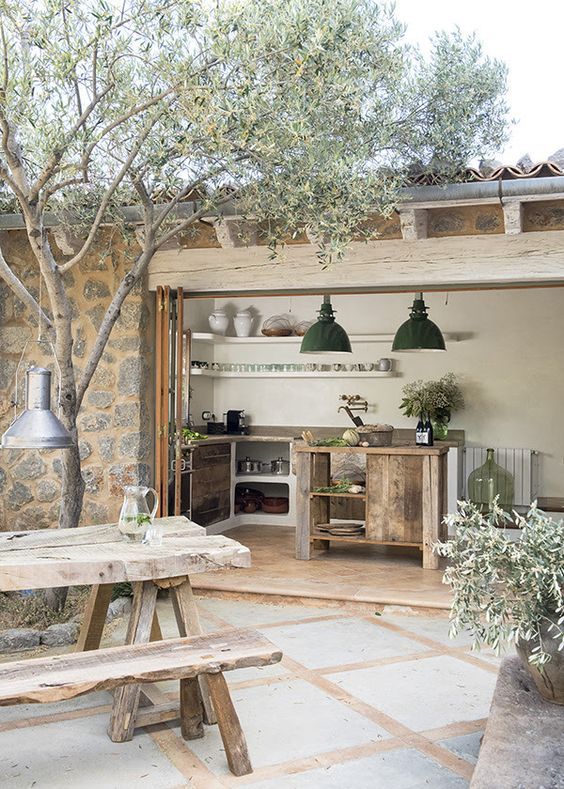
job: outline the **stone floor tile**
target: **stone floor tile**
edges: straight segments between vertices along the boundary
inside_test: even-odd
[[[449,621],[447,617],[432,617],[416,615],[407,615],[385,612],[382,617],[382,622],[389,622],[415,634],[429,638],[447,647],[470,646],[472,642],[471,636],[467,633],[461,634],[452,640],[449,636]]]
[[[322,668],[383,658],[408,655],[413,653],[426,651],[427,647],[410,639],[394,633],[373,623],[353,617],[269,628],[263,631],[266,636],[282,649],[283,653],[310,668]]]
[[[365,701],[411,728],[418,731],[436,728],[458,722],[487,718],[496,679],[495,673],[451,656],[441,655],[408,662],[387,665],[327,675],[327,678],[357,697]]]
[[[467,734],[442,740],[438,743],[450,751],[470,762],[476,764],[484,731],[480,731]]]
[[[312,685],[302,680],[292,680],[267,686],[239,689],[232,692],[233,700],[248,742],[251,760],[255,768],[308,757],[320,753],[377,741],[388,738],[389,734],[380,727]],[[228,770],[222,745],[217,727],[207,727],[204,739],[187,742],[187,746],[216,774],[227,774]]]
[[[112,744],[106,733],[108,715],[99,715],[86,718],[58,722],[28,730],[16,730],[0,733],[0,786],[13,789],[135,789],[145,786],[149,789],[171,789],[178,786],[189,786],[188,780],[171,764],[148,734],[138,732],[132,742]]]
[[[39,704],[41,703],[23,705],[5,706],[0,707],[0,724],[21,720],[46,717],[50,715],[70,712],[74,710],[88,709],[97,706],[107,705],[112,703],[112,695],[107,692],[96,692],[65,701],[53,703]]]
[[[469,785],[465,780],[416,751],[409,749],[398,749],[330,766],[246,785],[251,786],[255,789],[424,789],[463,789]]]
[[[205,597],[198,599],[198,606],[204,617],[206,610],[234,626],[253,627],[259,624],[273,623],[285,621],[298,620],[314,617],[331,615],[331,611],[326,608],[309,607],[297,605],[275,605],[255,603],[243,600],[213,599]]]

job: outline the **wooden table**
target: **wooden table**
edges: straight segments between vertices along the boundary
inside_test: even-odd
[[[204,529],[182,517],[156,519],[163,527],[163,543],[159,546],[125,542],[115,523],[67,530],[46,530],[26,532],[0,532],[0,592],[91,584],[92,588],[77,646],[77,651],[98,649],[100,642],[113,587],[117,582],[131,582],[135,591],[126,639],[127,645],[162,639],[155,608],[158,588],[169,588],[180,636],[199,635],[202,631],[189,577],[192,574],[218,568],[250,566],[250,550],[224,535],[207,536]],[[109,733],[114,742],[132,739],[134,727],[170,720],[178,716],[178,701],[171,702],[156,688],[149,686],[142,691],[147,705],[138,710],[140,699],[140,686],[127,685],[115,691]],[[200,677],[199,688],[207,724],[216,722],[214,708],[222,707],[222,695],[229,692],[218,684],[209,689],[205,678]]]
[[[446,527],[441,521],[447,509],[447,460],[448,446],[418,447],[414,445],[381,447],[312,447],[296,445],[297,505],[296,559],[310,559],[311,547],[328,549],[331,541],[412,547],[418,547],[422,552],[422,566],[427,569],[439,568],[438,558],[433,552],[433,544],[446,536]],[[353,455],[364,454],[366,458],[366,492],[362,494],[349,494],[326,492],[316,492],[316,488],[328,488],[331,483],[331,457],[337,455]],[[361,505],[365,531],[361,536],[334,536],[320,529],[331,525],[331,504],[337,497]]]

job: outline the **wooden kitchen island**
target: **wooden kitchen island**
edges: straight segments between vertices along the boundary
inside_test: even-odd
[[[447,459],[448,447],[418,447],[414,445],[381,447],[312,447],[305,445],[296,445],[297,504],[296,559],[310,559],[312,548],[328,549],[331,541],[412,547],[417,547],[422,551],[423,569],[438,569],[438,558],[432,551],[433,544],[446,536],[446,526],[441,522],[447,510]],[[314,489],[329,487],[331,483],[331,457],[338,453],[366,454],[366,494],[339,493],[318,493]],[[357,500],[364,503],[365,532],[362,536],[335,536],[319,530],[331,522],[331,501],[337,497]]]

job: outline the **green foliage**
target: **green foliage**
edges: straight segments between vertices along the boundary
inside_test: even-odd
[[[470,159],[493,152],[506,138],[505,66],[484,56],[477,42],[458,33],[437,35],[428,60],[406,45],[393,8],[370,0],[173,0],[125,0],[117,5],[105,0],[69,0],[63,4],[45,0],[1,0],[0,110],[21,146],[26,176],[32,184],[41,182],[40,206],[56,212],[60,219],[86,235],[98,211],[112,223],[123,221],[121,206],[140,202],[144,195],[161,204],[168,199],[196,198],[203,214],[217,212],[229,196],[236,199],[236,210],[259,221],[272,250],[304,228],[316,240],[324,263],[339,257],[369,214],[391,212],[414,164],[419,171],[431,171],[440,179],[455,179]],[[177,212],[151,216],[160,220],[155,234],[157,241],[176,229]],[[18,198],[17,177],[6,179],[1,176],[8,195]],[[5,151],[0,154],[0,165],[11,165]]]
[[[493,511],[485,516],[473,503],[459,502],[459,513],[448,517],[448,523],[455,528],[455,536],[446,543],[439,543],[435,548],[438,554],[450,560],[443,579],[452,587],[454,598],[451,611],[451,636],[467,629],[473,634],[475,645],[486,644],[498,651],[505,641],[532,640],[537,642],[529,661],[540,666],[551,659],[544,647],[539,629],[542,624],[553,621],[549,631],[560,649],[564,649],[564,521],[554,522],[533,504],[525,518],[513,513],[521,531],[519,541],[511,541],[503,527],[511,517],[498,506],[496,499]]]
[[[407,417],[418,417],[422,414],[428,414],[429,418],[444,423],[450,421],[452,411],[464,409],[464,397],[454,375],[451,371],[438,380],[425,382],[418,380],[407,384],[402,388],[403,398],[399,407]]]

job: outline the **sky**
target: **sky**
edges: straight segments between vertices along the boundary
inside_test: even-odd
[[[451,30],[457,26],[465,33],[476,32],[486,54],[503,61],[508,66],[508,100],[515,125],[511,128],[509,143],[492,157],[506,164],[515,164],[527,152],[534,162],[543,161],[557,150],[564,147],[564,108],[562,79],[564,60],[564,47],[559,39],[564,25],[564,2],[560,0],[535,0],[531,4],[519,3],[514,0],[395,0],[396,15],[407,27],[407,40],[425,47],[431,33],[437,30]]]

